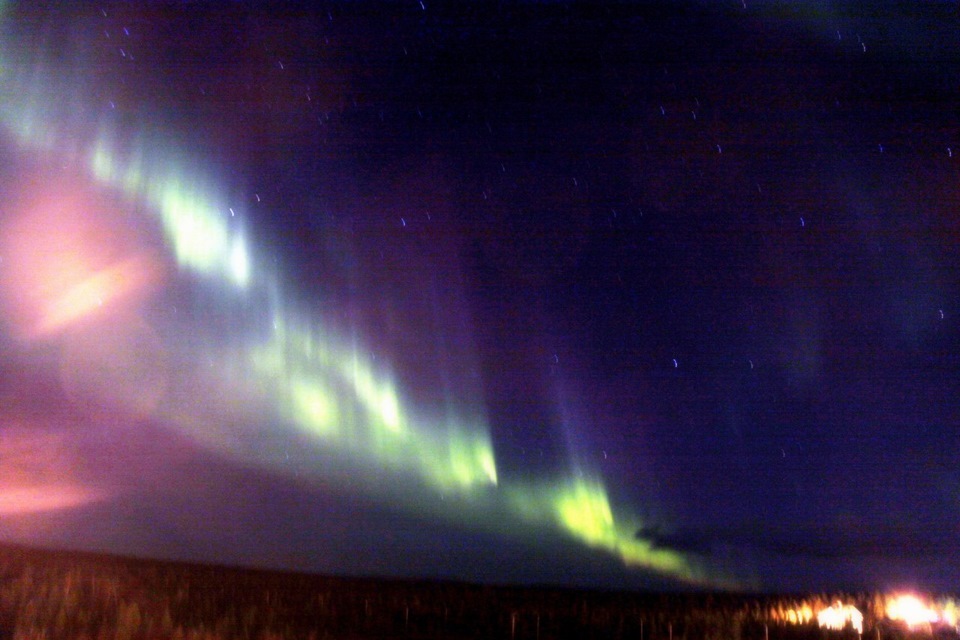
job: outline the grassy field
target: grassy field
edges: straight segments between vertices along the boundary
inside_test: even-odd
[[[752,596],[725,594],[658,594],[474,585],[461,583],[340,578],[141,560],[92,554],[43,551],[0,545],[0,640],[52,639],[125,640],[143,639],[254,640],[344,638],[414,639],[467,638],[551,639],[752,640],[858,639],[856,630],[824,631],[813,622],[789,625],[786,613],[806,605],[816,608],[838,599],[856,604],[864,614],[864,637],[890,640],[933,635],[956,638],[955,628],[923,628],[914,631],[882,619],[876,610],[877,596],[869,594],[823,594],[808,597]]]

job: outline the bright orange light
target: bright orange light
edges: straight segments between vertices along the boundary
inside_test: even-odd
[[[60,297],[50,300],[43,306],[39,322],[36,327],[36,334],[43,335],[55,332],[62,328],[96,312],[100,308],[144,286],[149,280],[149,266],[143,259],[131,258],[94,272],[65,291]]]
[[[956,627],[960,616],[960,606],[955,600],[948,598],[935,601],[925,601],[922,597],[911,594],[897,594],[886,596],[882,603],[878,603],[877,615],[884,616],[890,620],[903,622],[909,629],[924,628],[929,630],[936,625]],[[863,616],[854,606],[842,604],[839,600],[829,607],[804,602],[792,608],[785,609],[778,607],[769,611],[770,620],[788,624],[805,624],[810,623],[815,612],[817,623],[822,628],[832,630],[841,630],[849,626],[862,634]]]
[[[948,599],[942,600],[938,607],[941,622],[947,625],[956,627],[958,623],[958,606],[956,601],[949,597]]]
[[[0,236],[0,252],[4,256],[3,302],[14,329],[22,338],[33,339],[58,333],[66,327],[115,306],[118,301],[147,288],[160,276],[157,261],[150,258],[136,238],[133,226],[117,209],[120,205],[74,186],[69,186],[54,195],[39,197],[15,207]]]
[[[71,465],[68,446],[62,434],[35,428],[27,428],[5,424],[10,421],[5,419],[0,435],[0,459],[4,460],[0,472],[0,516],[6,516],[70,508],[98,500],[104,497],[99,491],[79,483]]]
[[[8,516],[64,509],[80,506],[97,500],[103,497],[93,491],[77,485],[59,485],[24,486],[16,487],[0,487],[0,516]]]
[[[812,608],[808,604],[804,604],[795,609],[788,609],[784,615],[784,621],[790,624],[807,624],[812,620],[813,616]]]
[[[855,606],[841,604],[839,601],[830,607],[821,610],[817,615],[818,624],[821,628],[825,628],[831,630],[842,630],[849,625],[860,634],[863,634],[863,615]]]
[[[939,614],[915,595],[907,594],[901,594],[888,598],[886,604],[886,614],[889,619],[904,622],[911,629],[924,625],[932,624],[940,620]]]

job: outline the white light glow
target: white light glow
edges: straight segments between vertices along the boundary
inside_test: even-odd
[[[903,622],[911,629],[937,622],[941,619],[938,613],[926,603],[921,600],[918,596],[910,594],[899,594],[888,598],[886,605],[886,614],[889,619]]]
[[[817,617],[818,625],[822,628],[839,631],[849,627],[853,628],[859,634],[863,634],[863,615],[857,608],[852,605],[843,604],[836,602],[835,604],[818,612]]]

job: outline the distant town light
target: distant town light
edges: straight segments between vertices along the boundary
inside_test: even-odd
[[[855,606],[841,604],[839,601],[830,607],[821,610],[817,615],[818,626],[830,630],[842,630],[849,625],[861,635],[863,632],[863,615]]]
[[[902,621],[911,629],[927,624],[938,622],[940,618],[939,614],[925,603],[918,596],[907,594],[899,594],[888,599],[886,605],[886,614],[889,619]]]

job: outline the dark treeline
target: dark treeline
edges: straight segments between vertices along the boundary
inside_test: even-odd
[[[495,586],[462,583],[340,578],[140,560],[90,554],[43,551],[0,546],[0,640],[53,639],[101,640],[138,639],[254,640],[344,638],[510,638],[515,639],[594,638],[654,640],[855,640],[856,631],[826,632],[813,621],[800,625],[786,623],[786,612],[807,605],[815,610],[838,599],[857,605],[864,614],[864,637],[902,640],[908,635],[905,629],[881,620],[875,606],[880,596],[868,594],[821,594],[813,596],[749,596],[741,594],[603,592],[567,589]],[[924,629],[921,635],[947,634],[956,639],[954,630]]]

